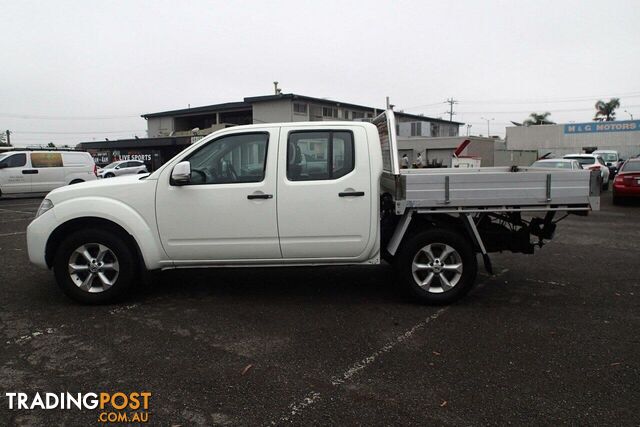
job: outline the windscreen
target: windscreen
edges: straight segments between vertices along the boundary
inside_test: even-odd
[[[397,145],[395,129],[396,129],[395,118],[393,111],[388,110],[384,113],[379,115],[372,122],[378,129],[383,161],[383,170],[395,175],[399,174],[399,168],[397,150]]]

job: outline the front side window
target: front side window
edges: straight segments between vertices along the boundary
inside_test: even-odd
[[[266,157],[269,135],[265,133],[252,133],[224,136],[210,142],[187,158],[190,163],[191,171],[191,184],[213,184],[263,182],[265,173]]]
[[[316,131],[310,132],[302,131],[300,132],[291,132],[288,137],[287,152],[287,178],[291,181],[330,180],[339,178],[346,175],[354,169],[354,152],[353,133],[345,131]]]
[[[0,163],[5,164],[7,168],[20,167],[22,167],[26,165],[26,154],[24,153],[20,153],[18,154],[10,155],[4,158]]]

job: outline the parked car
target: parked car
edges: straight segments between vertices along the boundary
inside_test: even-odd
[[[149,172],[145,164],[141,161],[116,161],[98,170],[97,174],[99,178],[110,178],[123,175],[136,174],[144,174]]]
[[[598,155],[590,154],[570,154],[563,157],[565,159],[573,159],[578,161],[584,169],[599,171],[602,179],[602,186],[603,190],[607,190],[609,188],[610,174],[609,168],[606,165],[602,157]]]
[[[582,170],[583,168],[577,160],[571,159],[542,159],[533,163],[530,167],[535,168],[548,168],[559,169]]]
[[[610,171],[610,180],[613,180],[619,169],[622,165],[623,161],[620,158],[618,152],[614,150],[595,150],[592,154],[601,156],[606,164]]]
[[[90,154],[86,152],[64,151],[9,151],[0,154],[0,195],[26,193],[45,193],[61,186],[96,180],[96,166]]]
[[[612,190],[613,194],[613,203],[618,204],[623,198],[640,198],[640,158],[634,158],[626,161],[620,169],[614,181]]]

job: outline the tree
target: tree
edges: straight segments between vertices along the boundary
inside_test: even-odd
[[[0,132],[0,146],[5,146],[7,145],[6,140],[6,135],[3,131],[1,134]]]
[[[47,145],[47,147],[55,148],[55,144],[53,142],[49,142]]]
[[[596,121],[615,121],[615,110],[620,107],[620,102],[619,98],[611,98],[607,103],[602,100],[598,100],[595,105],[596,114],[593,120]]]
[[[529,118],[524,121],[523,124],[524,126],[539,125],[552,124],[556,123],[548,119],[551,114],[550,112],[538,113],[534,112],[530,114]]]

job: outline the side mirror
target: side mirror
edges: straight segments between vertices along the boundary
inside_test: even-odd
[[[171,176],[171,180],[173,185],[184,185],[189,183],[191,178],[191,170],[189,161],[182,161],[175,166],[172,171]]]

